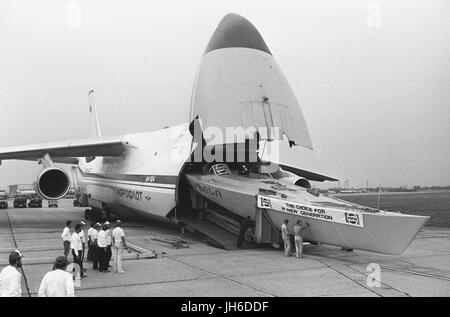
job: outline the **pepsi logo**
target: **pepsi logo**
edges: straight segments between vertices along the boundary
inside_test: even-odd
[[[262,197],[261,198],[261,206],[267,208],[272,208],[271,201],[269,199]]]
[[[359,216],[357,214],[349,213],[345,213],[345,218],[346,222],[350,224],[359,225]]]

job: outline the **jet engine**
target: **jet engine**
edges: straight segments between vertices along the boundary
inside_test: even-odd
[[[308,189],[311,189],[311,185],[309,181],[307,179],[297,176],[292,176],[290,177],[285,177],[278,179],[285,182],[295,185]]]
[[[311,185],[309,181],[305,178],[299,176],[291,172],[283,170],[280,166],[277,171],[274,173],[272,173],[272,176],[276,179],[283,181],[289,184],[296,185],[307,189],[311,189]]]
[[[70,178],[67,172],[60,168],[54,167],[49,167],[42,170],[39,174],[37,178],[36,189],[39,195],[46,199],[51,200],[56,200],[60,199],[66,195],[70,188]]]

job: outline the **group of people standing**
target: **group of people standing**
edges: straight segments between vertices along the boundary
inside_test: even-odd
[[[308,228],[310,224],[306,223],[303,225],[301,220],[299,219],[294,227],[294,239],[296,251],[296,258],[303,258],[303,240],[302,231]],[[290,237],[291,235],[289,231],[287,226],[290,220],[285,219],[281,227],[282,238],[284,243],[284,248],[285,256],[291,256],[291,241]]]
[[[115,273],[121,274],[125,273],[122,268],[122,257],[123,251],[127,248],[124,231],[121,227],[122,225],[121,221],[117,219],[116,226],[112,231],[109,221],[102,224],[98,223],[91,223],[91,227],[87,232],[87,239],[84,230],[86,224],[82,221],[81,223],[75,225],[74,232],[70,234],[72,222],[70,220],[66,222],[66,226],[63,231],[62,235],[65,256],[69,256],[69,250],[71,250],[74,262],[80,266],[81,272],[81,277],[87,277],[86,270],[83,265],[85,252],[87,242],[87,262],[93,264],[93,269],[103,273],[109,273],[109,264],[114,252]]]
[[[294,227],[294,239],[296,251],[296,258],[303,258],[303,238],[302,231],[309,227],[309,223],[306,222],[304,226],[302,222],[299,219]],[[284,245],[284,250],[285,256],[291,256],[291,234],[288,229],[289,220],[286,218],[281,226],[281,230],[282,238]],[[248,229],[248,228],[252,226],[252,222],[250,216],[248,216],[240,221],[240,226],[238,238],[236,245],[238,248],[242,248],[243,243],[245,239],[245,235]]]
[[[68,256],[71,251],[73,258],[73,263],[76,263],[80,268],[81,277],[87,277],[86,270],[83,266],[87,240],[88,250],[87,261],[93,264],[93,269],[104,273],[109,272],[109,263],[114,253],[115,272],[121,274],[125,273],[122,268],[122,256],[123,252],[127,247],[121,221],[117,219],[115,230],[111,230],[109,221],[103,224],[97,223],[92,223],[86,237],[84,230],[86,223],[82,221],[76,224],[71,234],[72,221],[68,220],[61,236],[63,241],[63,248],[64,255],[58,256],[54,263],[52,271],[46,273],[41,282],[39,289],[38,296],[43,297],[70,297],[75,296],[73,278],[72,274],[66,271],[69,265]],[[9,257],[9,265],[1,270],[0,275],[0,297],[18,297],[22,296],[21,280],[22,276],[20,272],[22,265],[22,253],[18,250],[14,250]]]

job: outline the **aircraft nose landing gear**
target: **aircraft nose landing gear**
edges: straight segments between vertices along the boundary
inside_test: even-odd
[[[86,209],[85,212],[85,219],[92,222],[103,222],[105,217],[104,216],[104,212],[102,209],[95,207],[91,207],[91,209]]]
[[[114,216],[106,204],[103,204],[103,208],[93,207],[90,208],[85,210],[85,219],[89,221],[103,223],[107,221],[111,222],[117,220],[118,218]]]

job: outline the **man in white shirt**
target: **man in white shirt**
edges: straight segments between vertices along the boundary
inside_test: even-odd
[[[108,270],[107,255],[107,243],[106,239],[107,235],[106,230],[107,226],[108,225],[104,224],[98,234],[97,243],[98,247],[99,259],[99,272],[107,273],[111,271]]]
[[[86,246],[86,238],[84,230],[86,223],[83,221],[80,222],[81,226],[81,230],[79,234],[82,244],[82,250],[81,263],[85,262],[84,261],[85,252]],[[88,270],[85,268],[83,268],[83,272],[85,272]]]
[[[68,265],[67,257],[63,256],[59,256],[56,260],[52,271],[46,273],[41,282],[38,294],[39,297],[75,297],[74,285],[73,278],[71,274],[65,271]]]
[[[84,230],[86,223],[83,221],[80,222],[81,228],[79,235],[82,243],[82,253],[81,260],[83,263],[84,259],[85,251],[86,242],[86,238]]]
[[[66,227],[63,230],[63,232],[61,236],[63,240],[64,251],[64,255],[67,257],[69,255],[70,247],[71,235],[70,231],[70,227],[72,222],[69,219],[66,223]]]
[[[21,285],[21,274],[19,270],[22,266],[21,258],[22,258],[21,254],[19,250],[16,250],[11,253],[9,257],[9,261],[10,265],[4,268],[0,273],[0,297],[21,297],[22,290]]]
[[[73,259],[74,263],[77,263],[80,267],[81,273],[81,277],[82,277],[86,276],[83,269],[83,265],[81,260],[82,252],[82,243],[79,233],[80,235],[81,229],[81,224],[76,224],[75,227],[75,232],[72,234],[70,247],[72,250]]]
[[[99,257],[98,238],[98,230],[100,229],[100,225],[101,224],[97,223],[94,225],[94,229],[91,232],[91,244],[93,248],[92,254],[93,268],[94,270],[98,270],[99,268]]]
[[[89,263],[93,262],[93,256],[94,246],[93,246],[91,237],[92,235],[92,231],[95,230],[94,227],[95,223],[93,221],[91,224],[91,228],[88,229],[87,234],[88,251],[87,256],[87,262]]]
[[[114,255],[115,273],[117,273],[121,274],[125,273],[122,268],[122,258],[123,250],[126,249],[125,235],[123,230],[121,227],[122,224],[120,220],[117,220],[116,223],[117,226],[112,232],[113,251]]]
[[[302,258],[303,256],[303,240],[302,231],[307,229],[309,227],[309,223],[306,222],[305,225],[302,225],[302,221],[298,220],[296,225],[294,227],[294,238],[296,250],[296,257],[298,258]]]
[[[107,220],[105,223],[106,227],[106,231],[105,229],[106,235],[106,242],[107,246],[106,253],[106,261],[109,269],[110,265],[110,263],[109,265],[112,255],[112,231],[110,228],[110,224]]]
[[[290,251],[291,247],[290,236],[287,226],[290,220],[286,219],[285,218],[284,222],[281,227],[282,237],[282,238],[284,242],[284,246],[285,256],[291,256]]]

